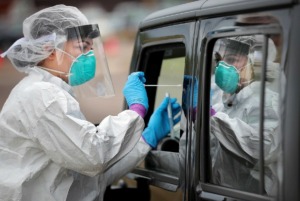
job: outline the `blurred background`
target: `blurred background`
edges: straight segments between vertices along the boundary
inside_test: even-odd
[[[122,89],[128,74],[135,38],[140,21],[149,14],[154,11],[192,1],[193,0],[86,0],[82,1],[74,0],[0,0],[0,53],[5,51],[18,39],[23,37],[22,30],[22,24],[24,19],[40,9],[58,4],[72,5],[78,7],[87,17],[91,23],[97,23],[100,28],[105,50],[115,89],[115,96],[110,98],[105,98],[92,99],[85,103],[80,102],[82,110],[89,121],[98,124],[106,115],[115,115],[122,111],[124,100],[122,93]],[[19,73],[16,69],[12,67],[8,59],[2,59],[0,56],[0,111],[11,90],[25,74]]]

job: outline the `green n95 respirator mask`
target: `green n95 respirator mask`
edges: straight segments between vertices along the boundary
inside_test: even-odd
[[[69,77],[69,84],[72,86],[77,86],[83,84],[87,82],[95,77],[96,67],[96,60],[93,49],[92,51],[91,49],[89,52],[79,55],[73,62],[70,68]]]
[[[239,73],[235,66],[227,64],[227,63],[223,61],[219,61],[217,66],[215,70],[215,82],[224,92],[229,93],[231,94],[235,92],[238,88],[240,77]]]

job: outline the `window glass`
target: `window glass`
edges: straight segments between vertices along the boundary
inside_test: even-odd
[[[155,103],[155,108],[156,108],[160,105],[161,101],[165,96],[165,93],[169,92],[171,96],[177,98],[179,103],[181,104],[182,87],[185,62],[185,57],[179,57],[177,58],[165,59],[163,60],[161,69],[157,84],[162,86],[157,88],[156,98]]]
[[[264,43],[265,36],[261,35],[250,35],[248,36],[240,36],[221,38],[215,42],[213,50],[211,85],[211,113],[210,130],[210,144],[211,166],[212,170],[210,179],[213,184],[244,191],[264,194],[272,196],[278,192],[277,179],[277,162],[279,151],[279,119],[278,108],[279,86],[278,82],[279,78],[279,71],[278,48],[271,37],[266,39],[269,42]],[[263,131],[264,159],[261,164],[260,156],[260,130]],[[265,60],[266,59],[266,77],[264,85],[262,85],[262,69]],[[262,53],[265,47],[268,51],[268,56],[264,58]],[[265,86],[263,100],[261,94],[262,86]],[[260,187],[263,181],[264,191],[265,192],[261,193]],[[262,171],[264,173],[263,180],[260,175]],[[264,100],[263,109],[260,101]],[[263,112],[263,120],[261,121],[261,112]],[[260,168],[263,164],[263,170]],[[260,129],[262,125],[264,129]]]
[[[179,57],[175,58],[165,59],[162,62],[160,73],[158,80],[158,85],[156,94],[155,99],[155,104],[154,108],[156,108],[160,105],[166,94],[167,93],[173,98],[177,98],[178,103],[181,105],[182,87],[184,70],[185,62],[185,57]],[[174,126],[174,134],[177,139],[181,138],[180,137],[180,129],[179,124],[178,124]]]

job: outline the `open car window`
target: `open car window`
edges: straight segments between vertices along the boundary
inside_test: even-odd
[[[158,86],[155,88],[157,89],[155,97],[154,106],[154,111],[160,105],[162,101],[166,96],[168,94],[171,98],[175,98],[177,99],[179,104],[181,105],[182,87],[185,62],[185,58],[183,54],[182,56],[178,57],[172,58],[165,57],[162,61],[162,66],[161,64],[160,72],[157,83]],[[178,124],[173,127],[174,137],[178,140],[180,137],[180,125]],[[176,151],[171,146],[169,151]],[[170,49],[168,54],[171,54],[172,49],[171,51]],[[171,133],[169,135],[171,138]]]
[[[172,98],[176,98],[179,104],[182,104],[183,80],[184,76],[186,59],[185,54],[185,45],[182,43],[176,43],[172,44],[167,44],[145,48],[142,55],[142,62],[145,67],[146,86],[149,102],[148,118],[146,115],[146,124],[150,117],[150,116],[161,103],[167,94]],[[173,126],[173,134],[170,132],[167,137],[160,141],[156,149],[151,151],[146,157],[143,163],[138,168],[141,172],[142,170],[149,171],[156,175],[156,179],[160,179],[160,183],[158,186],[174,191],[177,189],[180,169],[180,159],[179,150],[184,147],[179,147],[179,143],[182,132],[181,124],[179,123]],[[164,186],[162,181],[166,182],[166,186]]]

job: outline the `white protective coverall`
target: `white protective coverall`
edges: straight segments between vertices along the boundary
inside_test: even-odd
[[[217,113],[211,119],[211,142],[215,143],[214,140],[220,142],[212,145],[211,153],[212,155],[213,179],[214,183],[233,188],[256,192],[259,187],[258,183],[259,179],[259,141],[260,87],[260,82],[253,82],[238,93],[232,95],[225,101],[220,89],[216,91],[216,86],[211,87],[214,91],[213,106]],[[265,189],[268,195],[275,193],[276,187],[276,161],[278,159],[280,135],[279,134],[279,116],[278,112],[279,94],[266,88],[265,95],[264,128],[265,170]],[[214,100],[219,99],[219,101]]]
[[[144,121],[136,112],[128,110],[122,112],[116,116],[108,116],[97,127],[85,120],[84,116],[80,111],[79,105],[72,95],[70,86],[60,79],[41,69],[34,67],[29,70],[29,75],[22,80],[12,91],[3,107],[0,116],[0,197],[0,201],[39,201],[43,200],[52,201],[78,200],[83,201],[91,201],[98,197],[102,200],[105,187],[128,172],[143,159],[151,147],[140,139],[144,126]]]

